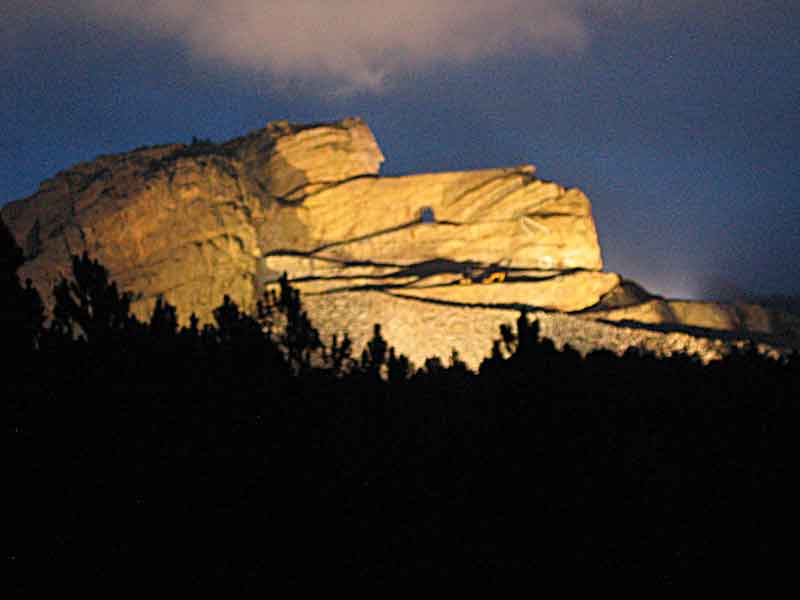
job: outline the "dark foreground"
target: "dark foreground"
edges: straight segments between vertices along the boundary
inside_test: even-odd
[[[447,364],[431,359],[417,371],[392,350],[378,332],[357,361],[345,342],[323,347],[289,285],[263,305],[257,322],[228,301],[216,311],[217,327],[178,327],[173,308],[160,303],[148,324],[130,318],[128,298],[109,285],[98,265],[75,259],[76,284],[58,289],[53,321],[46,327],[34,294],[12,276],[2,282],[4,349],[11,350],[2,367],[9,447],[4,491],[9,591],[208,591],[274,590],[280,584],[327,585],[438,579],[446,583],[523,581],[532,590],[555,578],[562,586],[606,581],[669,584],[702,578],[717,586],[752,579],[767,585],[792,577],[797,546],[800,360],[779,363],[747,352],[705,367],[684,356],[661,361],[647,356],[556,352],[522,316],[515,332],[506,328],[477,375],[453,357]]]
[[[687,361],[595,356],[587,361],[546,351],[522,364],[512,358],[479,376],[448,369],[390,385],[359,374],[338,381],[322,373],[264,375],[252,381],[199,364],[199,377],[169,383],[115,382],[95,376],[81,382],[10,385],[12,410],[8,522],[14,532],[9,556],[22,590],[59,582],[150,587],[164,581],[182,588],[220,583],[229,591],[291,581],[336,580],[388,581],[420,577],[493,580],[554,574],[556,569],[664,583],[725,572],[728,580],[763,572],[790,574],[796,547],[798,448],[798,369],[743,355],[705,368]]]

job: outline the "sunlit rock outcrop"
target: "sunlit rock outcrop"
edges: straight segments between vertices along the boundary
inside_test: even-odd
[[[2,216],[27,254],[21,277],[31,277],[49,303],[54,283],[69,270],[70,256],[85,251],[105,265],[120,287],[136,294],[135,311],[146,319],[159,295],[177,306],[183,323],[194,313],[205,323],[226,294],[248,311],[285,270],[301,292],[312,318],[326,335],[347,330],[359,348],[380,321],[390,342],[419,362],[431,354],[448,355],[455,346],[473,367],[487,351],[500,323],[511,322],[522,307],[562,325],[542,329],[564,344],[573,332],[555,313],[577,313],[571,320],[584,330],[612,331],[614,323],[685,327],[770,335],[793,326],[768,312],[668,301],[655,298],[612,273],[604,272],[591,206],[584,193],[536,178],[534,166],[389,177],[378,176],[384,157],[369,127],[359,119],[303,126],[281,121],[220,145],[205,141],[143,148],[77,165],[44,182],[33,196],[3,206]],[[590,327],[588,319],[605,321]]]
[[[307,197],[296,215],[306,234],[305,244],[290,250],[341,260],[407,264],[440,258],[489,263],[506,259],[514,266],[547,269],[602,269],[600,249],[588,199],[579,190],[566,190],[561,186],[535,179],[533,166],[515,168],[381,178],[363,178],[347,182]],[[421,215],[424,209],[431,217],[430,222],[422,222]]]
[[[142,149],[77,165],[43,183],[35,195],[4,207],[3,216],[15,232],[29,259],[24,272],[47,292],[67,268],[69,256],[85,250],[105,264],[122,287],[137,293],[139,311],[146,313],[159,293],[178,306],[185,319],[192,311],[205,321],[226,292],[243,306],[251,306],[263,291],[263,284],[288,269],[292,276],[350,276],[350,263],[360,262],[399,268],[439,259],[485,266],[504,260],[515,269],[600,269],[603,264],[588,200],[580,192],[535,179],[532,167],[384,178],[377,176],[383,156],[368,126],[356,118],[332,124],[299,127],[282,121],[222,145],[203,142]],[[595,303],[596,293],[580,301],[581,286],[576,284],[572,297],[561,303],[548,301],[554,308],[569,310]],[[519,302],[522,289],[512,288],[505,299],[500,288],[489,290],[492,302]],[[293,266],[281,261],[284,256],[299,258]],[[298,268],[302,256],[311,269]],[[422,210],[433,217],[423,223]],[[442,289],[445,300],[454,292]]]
[[[1,213],[26,251],[28,261],[23,270],[47,296],[57,279],[68,269],[70,255],[86,251],[106,265],[121,287],[137,294],[136,308],[145,316],[159,294],[178,306],[184,320],[193,311],[205,322],[226,293],[247,308],[261,292],[264,254],[272,249],[299,244],[305,239],[294,215],[298,199],[344,180],[376,175],[383,157],[367,125],[355,118],[330,125],[303,128],[280,122],[221,145],[198,141],[190,145],[178,144],[140,149],[122,155],[106,156],[78,165],[42,183],[36,195],[4,206]]]

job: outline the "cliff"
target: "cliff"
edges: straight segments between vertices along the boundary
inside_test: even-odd
[[[602,271],[602,257],[589,201],[581,191],[538,179],[533,166],[392,177],[378,176],[384,157],[368,126],[357,118],[333,123],[302,126],[280,121],[226,143],[199,142],[151,147],[81,163],[42,183],[35,195],[3,206],[2,216],[27,254],[21,277],[30,277],[49,303],[53,284],[68,271],[70,255],[85,251],[105,265],[121,288],[136,293],[135,311],[146,319],[160,294],[176,306],[184,323],[192,312],[205,322],[226,293],[248,311],[284,270],[302,293],[312,318],[326,334],[348,330],[358,346],[370,334],[373,322],[382,322],[388,340],[417,361],[434,354],[445,356],[456,346],[474,366],[487,351],[500,323],[513,321],[519,307],[551,313],[579,313],[579,317],[611,323],[697,327],[742,332],[775,333],[775,316],[725,320],[726,308],[685,309],[670,303],[668,312],[645,292],[632,304],[619,275]],[[782,320],[780,334],[795,335]]]

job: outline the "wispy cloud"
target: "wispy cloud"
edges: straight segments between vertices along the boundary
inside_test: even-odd
[[[147,36],[167,37],[185,45],[196,59],[222,61],[236,67],[266,72],[278,78],[322,82],[355,90],[379,90],[399,73],[443,63],[465,64],[485,58],[523,52],[578,52],[588,44],[591,20],[599,14],[655,13],[661,3],[654,0],[404,0],[398,3],[367,0],[38,0],[34,3],[17,0],[4,0],[11,9],[6,16],[29,24],[38,18],[83,19]]]
[[[110,2],[96,0],[91,3],[91,16],[128,24],[135,23],[146,31],[180,38],[197,57],[223,60],[235,66],[265,70],[279,77],[322,80],[359,89],[379,90],[395,73],[443,62],[464,63],[515,51],[536,50],[576,50],[587,42],[586,30],[573,2],[555,2],[551,0],[405,0],[401,2],[377,2],[372,0],[232,0],[205,2],[194,0],[117,0]]]

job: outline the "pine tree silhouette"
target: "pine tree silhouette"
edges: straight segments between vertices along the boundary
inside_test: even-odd
[[[294,373],[306,372],[312,368],[315,356],[324,357],[325,351],[318,330],[314,327],[302,305],[299,291],[291,286],[288,281],[288,276],[285,272],[279,280],[280,293],[266,296],[264,302],[259,304],[259,315],[264,326],[286,353],[291,367]],[[340,364],[344,364],[346,356],[341,355],[341,347],[337,360],[342,359]]]
[[[387,375],[389,383],[397,383],[407,380],[413,372],[413,367],[408,359],[405,355],[401,354],[397,357],[394,347],[390,347],[387,362]]]
[[[362,354],[362,361],[361,367],[364,372],[371,375],[376,378],[381,378],[383,368],[387,361],[388,355],[388,344],[381,334],[381,325],[376,323],[373,328],[373,336],[367,343],[367,345]]]
[[[26,353],[35,349],[38,345],[42,332],[45,319],[45,312],[41,298],[30,279],[26,280],[25,288],[21,285],[17,271],[24,263],[23,252],[2,219],[0,219],[0,325],[5,347],[12,356],[20,352]]]
[[[332,336],[331,348],[327,358],[328,367],[335,376],[342,376],[351,370],[355,361],[352,357],[352,342],[346,332],[340,343],[336,334]]]
[[[130,308],[133,295],[127,292],[120,293],[115,282],[109,280],[109,274],[106,268],[97,261],[90,258],[85,251],[81,257],[72,255],[72,280],[64,278],[54,287],[55,305],[51,330],[59,334],[71,337],[80,336],[93,345],[102,345],[123,339],[126,334],[131,335],[138,322],[130,312]]]
[[[164,300],[163,296],[159,296],[150,319],[149,327],[151,334],[160,339],[169,338],[177,335],[179,327],[176,307],[170,304]]]

